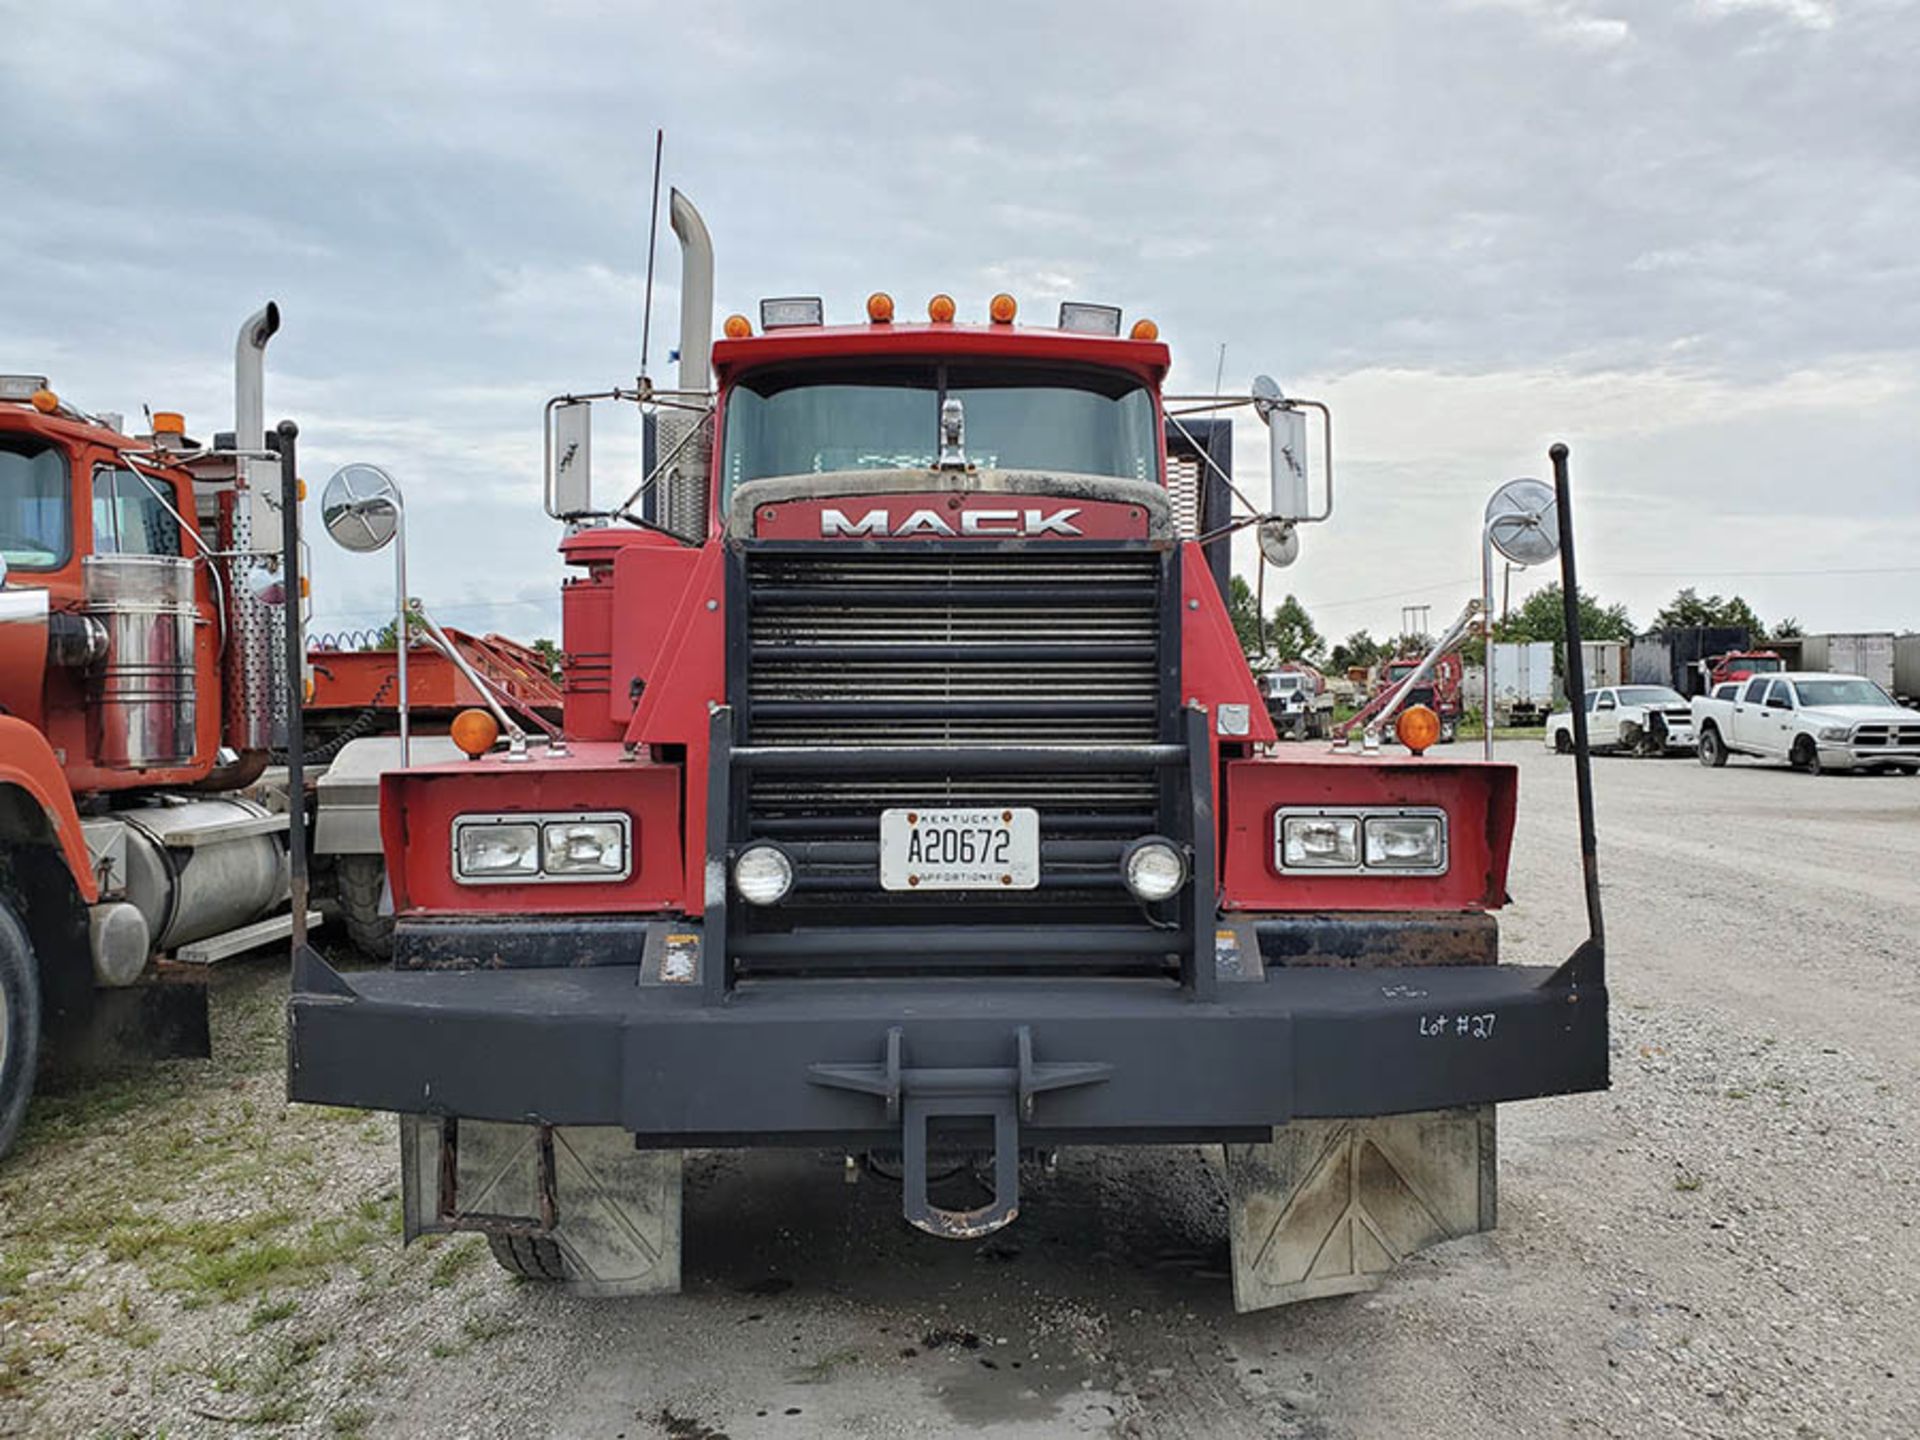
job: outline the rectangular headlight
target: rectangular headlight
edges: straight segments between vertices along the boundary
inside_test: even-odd
[[[1403,874],[1438,875],[1446,872],[1449,862],[1446,812],[1436,808],[1358,806],[1348,810],[1335,811],[1304,807],[1279,809],[1274,818],[1274,867],[1277,872],[1344,872],[1358,877]]]
[[[464,884],[622,881],[632,875],[632,817],[624,812],[463,814],[453,821],[452,862],[454,880]]]
[[[819,326],[823,324],[823,301],[818,297],[780,297],[760,300],[761,327],[763,331],[785,328]]]
[[[1425,871],[1443,870],[1446,865],[1445,823],[1442,815],[1425,814],[1398,816],[1372,816],[1365,820],[1365,864],[1370,869]]]
[[[1280,824],[1279,869],[1347,869],[1359,865],[1361,820],[1356,815],[1295,815],[1282,818]]]
[[[454,853],[456,878],[479,880],[509,879],[537,875],[539,868],[539,830],[533,823],[485,821],[456,822]]]
[[[543,868],[548,875],[620,875],[626,872],[626,828],[623,821],[583,820],[545,824],[543,828]]]

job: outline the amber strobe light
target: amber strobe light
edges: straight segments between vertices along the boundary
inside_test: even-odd
[[[1435,711],[1425,705],[1415,704],[1403,711],[1396,720],[1396,736],[1416,756],[1438,742],[1442,723]]]
[[[476,758],[491,749],[499,735],[499,725],[490,713],[482,709],[470,708],[461,711],[452,720],[449,733],[457,747],[470,757]]]
[[[989,311],[991,320],[997,324],[1011,324],[1017,313],[1017,303],[1012,295],[1003,292],[994,296],[991,301]]]
[[[894,303],[890,295],[883,292],[875,292],[866,299],[866,310],[870,321],[877,324],[888,323],[894,319]]]
[[[928,305],[928,315],[931,322],[938,323],[951,323],[955,317],[957,305],[951,296],[941,293],[932,297]]]
[[[723,325],[723,334],[730,339],[739,339],[751,337],[752,326],[746,315],[734,314],[727,317]]]
[[[1151,319],[1143,318],[1136,321],[1131,328],[1129,337],[1137,341],[1150,341],[1157,340],[1159,333],[1157,324]]]

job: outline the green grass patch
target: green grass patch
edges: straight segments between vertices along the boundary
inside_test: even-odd
[[[482,1243],[475,1237],[469,1237],[462,1243],[445,1245],[435,1257],[429,1276],[428,1282],[431,1287],[442,1288],[452,1285],[481,1258]]]

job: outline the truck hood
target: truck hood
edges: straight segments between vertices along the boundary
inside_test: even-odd
[[[1803,708],[1798,712],[1802,717],[1816,723],[1855,724],[1862,722],[1902,723],[1920,723],[1920,713],[1895,705],[1849,705]]]

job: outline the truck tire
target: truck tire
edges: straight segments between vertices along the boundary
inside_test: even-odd
[[[1574,742],[1570,731],[1564,729],[1556,732],[1554,743],[1555,752],[1560,755],[1570,755],[1574,753]]]
[[[1644,754],[1645,735],[1641,727],[1636,724],[1628,723],[1621,726],[1618,749],[1630,754]]]
[[[1715,726],[1710,724],[1704,727],[1699,737],[1697,754],[1700,765],[1711,768],[1721,768],[1727,763],[1728,754]]]
[[[1816,743],[1809,736],[1803,735],[1795,740],[1790,753],[1790,765],[1810,775],[1818,775],[1823,772]]]
[[[24,1118],[37,1072],[40,1023],[40,996],[37,963],[25,929],[9,902],[0,898],[0,1157],[9,1151]]]
[[[384,884],[384,862],[378,855],[339,855],[335,861],[336,886],[341,913],[351,944],[363,955],[382,961],[391,959],[393,942],[393,917],[380,915],[379,906]]]
[[[489,1235],[488,1242],[493,1257],[502,1268],[523,1279],[542,1281],[555,1281],[567,1279],[571,1272],[558,1243],[547,1237],[512,1235]]]

